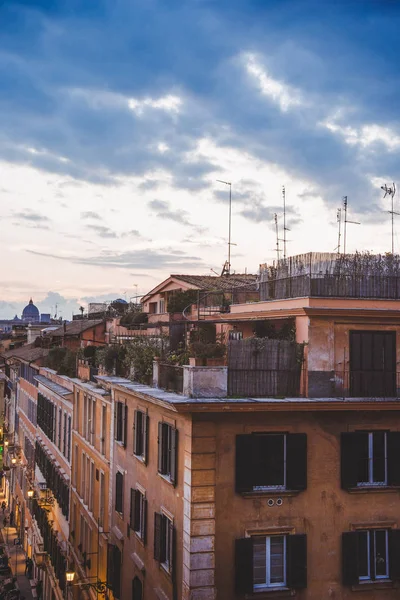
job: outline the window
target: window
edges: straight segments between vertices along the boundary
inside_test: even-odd
[[[243,332],[241,331],[232,330],[230,331],[229,332],[229,340],[242,340],[243,338]]]
[[[104,517],[105,495],[105,476],[103,471],[100,471],[99,476],[99,517],[98,515],[99,521],[99,525],[100,527],[104,527]]]
[[[58,413],[58,442],[57,444],[60,451],[61,451],[61,440],[62,422],[62,410],[63,409],[59,408]]]
[[[73,484],[76,489],[78,485],[78,445],[75,444],[74,449],[74,460],[73,479]]]
[[[159,304],[159,313],[165,313],[165,299],[160,299]]]
[[[158,311],[158,303],[156,302],[150,302],[149,305],[149,313],[152,314],[156,314]]]
[[[107,421],[107,409],[106,405],[102,404],[101,423],[101,431],[100,450],[101,454],[105,454],[106,429]]]
[[[132,581],[132,600],[142,600],[143,598],[143,588],[141,580],[137,577],[135,577]]]
[[[400,579],[400,530],[377,528],[367,530],[363,529],[342,533],[342,552],[343,584],[351,586],[361,583],[366,583],[391,579],[392,581]]]
[[[141,539],[145,542],[146,527],[147,505],[147,501],[145,497],[145,493],[138,489],[131,489],[130,508],[130,526]]]
[[[119,600],[121,597],[121,572],[122,554],[120,550],[117,545],[108,544],[107,549],[107,584],[112,590],[114,598]]]
[[[260,433],[249,434],[236,436],[236,491],[240,493],[246,492],[279,491],[287,489],[300,491],[307,488],[307,439],[306,434]]]
[[[276,587],[285,587],[286,583],[286,536],[258,536],[253,538],[253,582],[254,590]]]
[[[277,588],[301,589],[307,587],[307,542],[306,535],[302,534],[290,535],[279,534],[275,535],[258,535],[236,540],[235,547],[235,559],[236,593],[244,594]]]
[[[350,372],[349,391],[351,397],[397,397],[396,382],[396,331],[350,331]]]
[[[343,489],[350,489],[360,487],[389,486],[400,486],[400,464],[397,458],[400,451],[400,432],[373,431],[373,432],[358,431],[341,434],[341,484]]]
[[[71,454],[71,416],[68,416],[68,421],[67,440],[67,458],[68,462],[70,462]]]
[[[63,448],[62,452],[64,456],[66,456],[66,452],[67,434],[67,415],[64,411],[63,435]]]
[[[120,512],[118,513],[123,514],[123,480],[124,478],[122,473],[117,471],[116,476],[116,482],[115,505],[115,511]]]
[[[163,513],[154,513],[154,557],[163,567],[167,572],[172,573],[174,566],[174,558],[173,553],[175,532],[172,520],[168,516]]]
[[[139,410],[135,410],[134,417],[134,454],[146,463],[147,457],[149,422],[149,417],[144,412]]]
[[[168,424],[163,422],[159,422],[158,427],[158,472],[164,476],[170,479],[171,482],[175,484],[177,476],[177,458],[178,436],[178,430]]]
[[[94,479],[95,475],[94,462],[90,461],[89,475],[88,498],[88,507],[90,511],[93,511],[93,507],[94,485]]]
[[[115,440],[120,442],[126,445],[127,423],[127,405],[122,402],[118,401],[115,403],[114,422],[114,432]]]

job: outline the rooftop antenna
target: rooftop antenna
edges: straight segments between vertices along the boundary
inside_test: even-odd
[[[57,319],[58,304],[56,302],[55,307],[55,314],[54,318]]]
[[[394,215],[400,215],[400,213],[394,211],[394,197],[396,193],[396,187],[394,181],[392,187],[388,187],[385,183],[381,188],[385,193],[384,196],[385,199],[387,195],[391,197],[391,211],[388,211],[389,214],[391,214],[391,251],[394,255]]]
[[[279,242],[282,241],[279,237],[278,218],[277,213],[274,213],[275,230],[276,234],[276,249],[277,259],[279,262],[280,258],[280,254],[281,250],[280,249]]]
[[[353,221],[347,219],[348,198],[349,197],[345,196],[343,198],[344,218],[344,255],[346,255],[346,251],[347,231],[347,223],[356,224],[360,224],[360,222]]]
[[[286,227],[286,197],[285,186],[282,186],[283,207],[283,243],[284,247],[283,251],[284,255],[284,259],[286,259],[287,255],[287,246],[286,231],[290,231],[290,229]]]
[[[338,233],[338,244],[336,248],[338,254],[340,254],[341,240],[341,229],[342,215],[341,216],[342,210],[343,209],[339,208],[337,209],[337,213]]]
[[[231,261],[231,217],[232,195],[232,186],[231,182],[221,180],[217,180],[217,182],[224,184],[229,186],[229,228],[228,239],[228,259],[224,265],[222,274],[230,275]]]

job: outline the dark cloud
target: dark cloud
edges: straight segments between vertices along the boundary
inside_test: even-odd
[[[27,250],[27,252],[33,255],[46,257],[68,262],[78,264],[108,268],[121,268],[125,269],[129,268],[150,269],[169,269],[180,268],[184,269],[188,268],[198,268],[202,266],[202,259],[199,257],[186,255],[180,251],[168,252],[164,250],[156,250],[152,248],[146,248],[141,250],[122,252],[117,252],[105,251],[99,255],[89,256],[76,256],[72,255],[64,256],[57,254]]]
[[[44,223],[49,221],[48,217],[37,212],[28,209],[19,212],[15,212],[13,213],[13,217],[17,218],[23,221],[27,221],[33,223]]]
[[[174,221],[183,225],[193,226],[187,217],[187,212],[183,210],[175,210],[171,209],[170,205],[171,204],[165,201],[155,199],[148,202],[149,208],[154,212],[157,217]]]
[[[102,217],[97,213],[93,211],[84,211],[86,212],[81,212],[81,218],[84,219],[89,219],[102,220]]]
[[[99,225],[95,225],[89,224],[91,225],[86,225],[86,228],[92,231],[102,238],[118,238],[117,233],[108,227]]]

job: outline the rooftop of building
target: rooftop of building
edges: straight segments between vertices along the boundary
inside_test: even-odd
[[[39,383],[51,390],[53,392],[60,396],[66,396],[72,394],[73,392],[65,387],[59,384],[44,376],[39,374],[33,378]]]
[[[54,337],[75,336],[79,335],[83,332],[96,326],[104,322],[104,320],[102,319],[85,320],[79,320],[73,321],[69,323],[64,324],[56,329],[48,332],[48,335]]]
[[[0,355],[5,359],[15,358],[30,362],[37,360],[47,355],[49,351],[46,349],[38,347],[35,347],[34,343],[15,348],[7,351]]]
[[[177,412],[223,412],[228,410],[232,412],[261,411],[267,410],[278,411],[290,410],[303,411],[312,410],[316,411],[359,410],[365,409],[372,410],[400,410],[400,399],[392,398],[337,398],[333,397],[313,398],[296,397],[288,398],[275,398],[271,397],[259,398],[252,397],[212,398],[194,398],[137,383],[121,377],[95,376],[100,384],[113,387],[122,391],[134,394],[140,398],[166,407]]]

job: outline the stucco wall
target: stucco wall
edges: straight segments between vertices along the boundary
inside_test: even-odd
[[[354,592],[341,585],[341,533],[350,530],[351,525],[388,522],[400,527],[400,514],[398,508],[399,491],[366,491],[362,493],[348,493],[340,488],[340,433],[357,429],[383,429],[400,430],[400,413],[394,413],[294,413],[269,413],[195,416],[194,428],[199,432],[215,431],[216,445],[216,475],[215,496],[216,510],[215,539],[215,574],[219,600],[231,600],[236,597],[234,591],[234,540],[245,536],[246,531],[274,527],[291,527],[295,533],[307,533],[308,555],[308,586],[306,590],[296,593],[296,598],[303,600],[323,600],[332,598],[339,600],[354,598]],[[308,444],[308,487],[306,491],[290,497],[282,495],[283,502],[282,506],[267,507],[268,493],[256,498],[245,498],[234,492],[235,470],[235,435],[253,431],[306,433]],[[373,587],[364,593],[371,600],[397,599],[398,589],[376,590]],[[204,447],[211,451],[213,446],[210,441]]]

